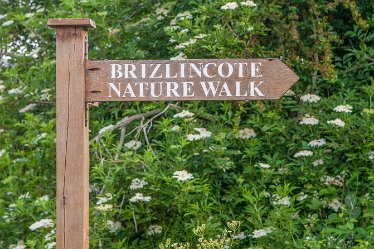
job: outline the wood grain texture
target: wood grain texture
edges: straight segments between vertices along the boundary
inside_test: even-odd
[[[180,101],[185,100],[255,100],[278,99],[298,80],[298,76],[282,62],[278,59],[270,59],[202,59],[170,61],[171,60],[117,60],[87,61],[86,66],[86,100],[90,102],[111,101],[155,101],[176,100]],[[217,87],[217,92],[214,96],[211,91],[208,95],[206,91],[209,82],[213,82],[212,84]],[[259,71],[252,75],[251,72],[251,63],[256,63]],[[156,83],[154,87],[158,94],[151,94],[150,89],[152,82]],[[159,68],[154,77],[150,77],[157,64],[160,64]],[[224,77],[217,73],[220,64],[224,64],[222,68]],[[232,64],[233,70],[232,75],[225,77],[231,73],[228,68],[228,64]],[[195,69],[188,68],[191,63],[201,72],[196,73]],[[181,73],[181,64],[185,64],[184,69],[185,73]],[[116,94],[114,87],[121,91],[120,95]],[[175,87],[175,91],[167,91],[168,86],[170,88]],[[115,77],[112,76],[113,68],[115,68]],[[236,82],[240,82],[238,92]],[[239,69],[239,63],[242,63],[242,69]],[[251,77],[257,74],[262,77]],[[139,83],[143,83],[141,90]],[[120,66],[122,70],[116,71]],[[254,85],[249,85],[252,80]],[[146,89],[144,83],[148,84]],[[113,64],[121,65],[116,67]],[[189,75],[189,70],[193,71]],[[112,82],[112,87],[108,84]],[[227,85],[222,89],[225,83]]]
[[[56,40],[56,141],[56,173],[57,177],[56,208],[56,231],[57,249],[88,249],[89,245],[88,237],[89,225],[89,160],[88,111],[86,110],[85,91],[85,74],[84,70],[87,33],[82,27],[67,26],[57,27]]]
[[[89,28],[96,28],[96,25],[94,21],[88,18],[50,18],[49,20],[48,18],[48,23],[47,25],[51,27],[68,26],[77,26]]]

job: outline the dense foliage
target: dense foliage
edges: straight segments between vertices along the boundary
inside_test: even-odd
[[[89,59],[151,59],[279,57],[299,75],[300,80],[282,100],[250,102],[107,103],[91,108],[90,237],[91,248],[374,248],[374,108],[373,104],[374,90],[374,4],[371,0],[295,1],[280,0],[234,1],[221,0],[213,1],[194,0],[184,1],[108,0],[64,1],[42,0],[0,0],[0,96],[0,248],[54,248],[55,204],[55,55],[54,31],[46,26],[48,17],[90,17],[96,22],[98,28],[89,31]],[[111,130],[111,126],[126,117],[149,112],[156,109],[161,112],[134,121],[121,130]]]

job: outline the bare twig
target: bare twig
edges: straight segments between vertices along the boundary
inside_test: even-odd
[[[120,139],[117,149],[116,155],[115,156],[115,160],[118,160],[119,154],[123,146],[125,140],[126,128],[127,127],[123,127],[122,129],[121,127],[121,132]]]
[[[136,233],[138,233],[138,228],[136,219],[134,211],[132,212],[133,216],[133,219]]]

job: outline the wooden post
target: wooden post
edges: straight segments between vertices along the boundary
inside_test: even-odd
[[[85,95],[85,62],[87,58],[87,32],[84,28],[95,28],[95,24],[92,20],[80,18],[78,19],[49,19],[48,25],[56,29],[56,149],[56,171],[57,179],[56,202],[56,231],[57,249],[89,249],[89,244],[89,147],[88,124],[88,110]]]

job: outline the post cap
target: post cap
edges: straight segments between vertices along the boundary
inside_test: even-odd
[[[94,21],[89,18],[52,18],[48,19],[48,26],[55,28],[57,27],[66,26],[79,26],[89,28],[96,28],[96,25]]]

